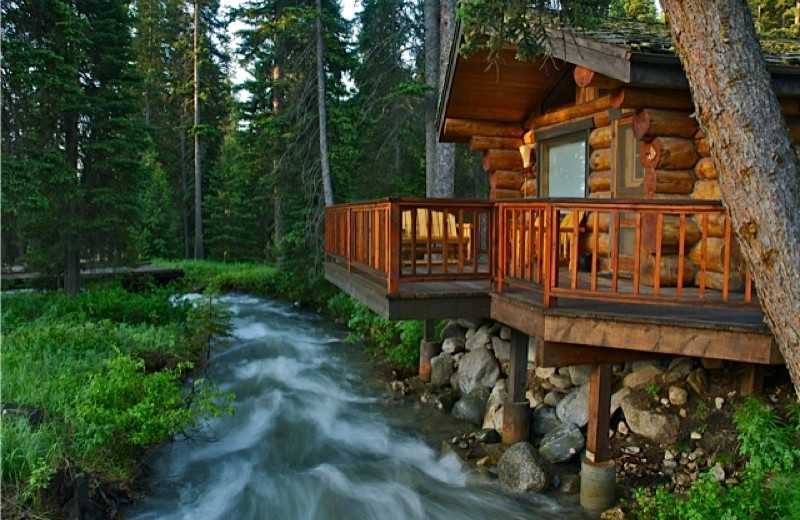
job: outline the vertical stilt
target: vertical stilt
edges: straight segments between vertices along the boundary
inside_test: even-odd
[[[748,396],[761,393],[763,389],[764,367],[763,365],[751,364],[745,364],[743,367],[743,375],[741,385],[741,396]]]
[[[615,502],[615,461],[610,455],[608,436],[610,417],[610,402],[612,377],[610,364],[593,365],[590,384],[589,419],[587,431],[586,456],[582,461],[580,502],[582,507],[592,510],[599,510],[609,508]]]
[[[509,399],[504,403],[503,416],[502,440],[504,444],[510,445],[524,441],[528,441],[530,428],[530,408],[529,403],[525,398],[527,371],[528,343],[528,336],[517,330],[512,329],[510,344],[510,363],[508,385],[508,391]]]
[[[431,359],[439,353],[441,348],[441,343],[435,340],[435,322],[431,319],[425,319],[423,322],[423,338],[420,344],[419,379],[423,382],[429,382],[431,377]]]

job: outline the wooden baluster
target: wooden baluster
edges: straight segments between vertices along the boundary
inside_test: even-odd
[[[730,279],[731,274],[730,270],[731,252],[732,241],[731,238],[731,219],[726,215],[725,222],[725,233],[724,244],[725,250],[724,254],[723,281],[723,291],[722,298],[727,303],[729,295]]]
[[[682,296],[684,267],[685,259],[685,250],[686,216],[685,212],[680,214],[679,233],[678,269],[677,280],[676,297],[680,298]]]
[[[707,259],[708,226],[708,214],[703,212],[702,221],[702,229],[700,249],[701,257],[699,283],[699,298],[704,300],[705,296],[706,281]]]
[[[654,288],[653,290],[655,298],[660,296],[661,270],[661,260],[663,233],[663,213],[659,212],[657,216],[656,231],[655,253],[654,272]]]
[[[618,294],[619,260],[619,253],[620,231],[621,227],[620,220],[620,214],[619,210],[615,210],[612,219],[612,226],[613,230],[612,234],[613,238],[611,245],[612,249],[611,254],[612,278],[611,290],[612,294]]]
[[[633,287],[632,291],[634,295],[638,295],[640,288],[640,278],[641,261],[642,225],[642,213],[637,211],[635,215],[635,234],[634,257]]]
[[[599,235],[599,211],[596,210],[593,214],[592,219],[593,217],[592,250],[591,280],[591,289],[594,293],[597,291],[598,259]]]

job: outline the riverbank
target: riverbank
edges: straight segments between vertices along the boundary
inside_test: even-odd
[[[88,289],[72,299],[58,292],[4,292],[2,298],[2,393],[3,400],[2,457],[3,469],[2,518],[69,517],[89,514],[91,518],[115,518],[119,501],[128,493],[139,474],[140,462],[151,447],[163,442],[210,414],[225,413],[227,399],[197,375],[207,357],[210,338],[225,336],[229,317],[207,297],[188,303],[171,297],[173,291],[153,286],[132,293],[117,285]]]
[[[800,443],[795,428],[799,423],[793,388],[784,367],[768,368],[763,391],[753,399],[740,396],[741,366],[687,358],[615,364],[610,442],[616,465],[617,496],[622,503],[608,512],[604,518],[691,518],[692,507],[701,510],[713,502],[749,513],[731,518],[759,517],[765,511],[797,511],[796,495],[775,507],[735,497],[770,494],[770,483],[780,481],[800,464]],[[530,456],[524,463],[542,477],[525,482],[512,479],[503,482],[503,455],[507,448],[499,444],[508,362],[508,331],[496,323],[454,320],[442,330],[442,352],[431,360],[431,383],[422,384],[415,378],[396,378],[387,382],[387,393],[395,398],[417,400],[449,411],[472,422],[472,431],[454,433],[447,449],[459,455],[464,464],[500,481],[507,488],[518,491],[546,492],[565,498],[579,489],[578,464],[584,444],[588,389],[588,367],[542,368],[529,361],[526,397],[531,405],[530,438]],[[753,446],[770,446],[770,452],[784,454],[775,458],[753,452]],[[753,466],[768,466],[768,474]]]

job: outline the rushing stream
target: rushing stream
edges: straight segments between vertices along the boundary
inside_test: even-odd
[[[346,332],[342,326],[282,302],[234,294],[223,299],[234,314],[234,330],[231,345],[214,350],[209,375],[221,390],[235,393],[234,415],[215,418],[188,440],[179,439],[162,448],[150,465],[151,490],[142,502],[124,513],[130,519],[266,519],[289,520],[312,519],[380,520],[443,519],[584,519],[579,509],[562,506],[549,497],[528,494],[520,496],[504,494],[495,483],[463,470],[454,456],[439,457],[427,439],[458,432],[458,426],[440,411],[414,404],[389,401],[358,347],[344,343]]]

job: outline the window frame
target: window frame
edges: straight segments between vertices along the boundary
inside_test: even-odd
[[[637,151],[641,145],[641,141],[636,139],[633,130],[633,117],[624,117],[613,122],[614,127],[613,156],[614,193],[615,197],[623,196],[634,197],[644,196],[644,190],[643,186],[645,173],[644,167],[639,159]],[[633,168],[631,172],[631,178],[627,179],[627,172],[623,170],[623,152],[622,148],[623,134],[623,127],[630,127],[630,135],[633,139],[632,152]],[[641,174],[641,178],[637,178],[636,173],[639,170]],[[626,180],[637,181],[635,185],[632,181],[629,185]]]
[[[543,193],[545,172],[548,175],[548,194],[539,198],[552,198],[549,194],[549,172],[544,171],[545,155],[548,146],[562,142],[584,142],[584,168],[583,172],[584,186],[584,198],[588,198],[589,194],[588,178],[589,179],[590,156],[589,135],[594,124],[593,118],[587,118],[582,120],[539,131],[534,130],[536,145],[537,194]],[[566,198],[579,198],[577,197],[562,197]]]

